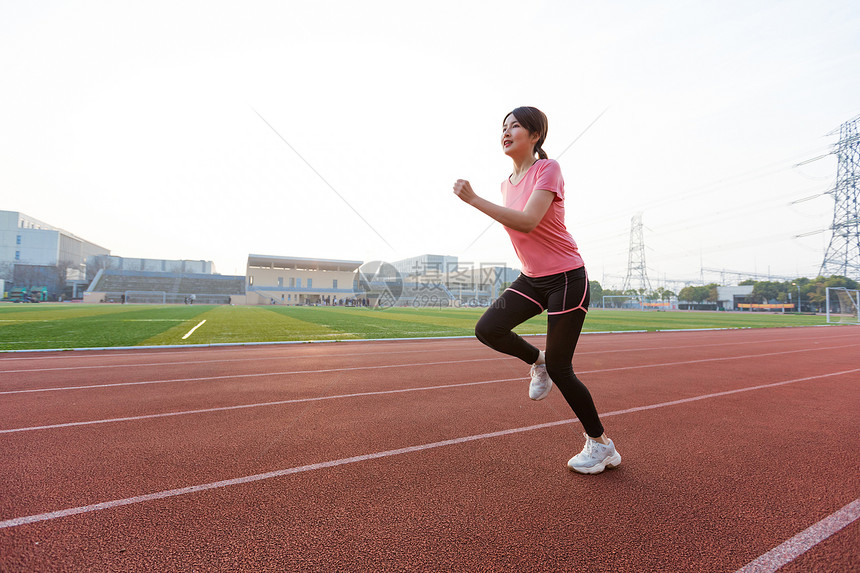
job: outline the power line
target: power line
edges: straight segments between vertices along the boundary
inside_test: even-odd
[[[631,209],[638,212],[673,203],[678,203],[704,195],[726,187],[740,184],[770,176],[783,171],[795,168],[796,164],[794,162],[798,156],[805,157],[812,153],[818,153],[832,148],[830,144],[826,146],[820,146],[805,153],[775,161],[769,164],[726,177],[677,193],[671,193],[664,197],[653,201],[640,203]],[[601,218],[591,219],[583,223],[582,227],[601,224],[624,215],[620,213]]]
[[[299,153],[297,149],[278,132],[273,125],[266,120],[259,112],[252,108],[254,112],[307,166],[323,182],[345,205],[351,209],[356,216],[370,228],[390,249],[395,250],[392,246],[358,211],[344,196],[340,193]]]

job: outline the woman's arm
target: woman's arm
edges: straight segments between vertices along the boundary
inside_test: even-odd
[[[454,193],[463,201],[489,216],[506,227],[529,234],[538,225],[545,215],[555,197],[555,193],[548,190],[535,190],[530,197],[522,211],[501,206],[481,198],[473,191],[469,182],[465,180],[458,180],[454,186]]]

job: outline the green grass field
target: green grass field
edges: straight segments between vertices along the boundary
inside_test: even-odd
[[[458,336],[470,336],[483,309],[423,309],[401,308],[374,310],[354,308],[254,306],[162,306],[146,305],[20,304],[0,303],[0,350],[51,349],[127,346],[303,341]],[[585,332],[718,328],[804,326],[825,324],[825,316],[747,313],[627,311],[591,309],[585,324]],[[546,314],[522,324],[517,330],[520,334],[545,334]],[[203,320],[207,321],[184,341],[182,337]]]

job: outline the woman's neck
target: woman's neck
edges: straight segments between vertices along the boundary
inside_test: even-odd
[[[533,155],[531,156],[525,156],[520,159],[513,159],[513,170],[512,179],[519,179],[522,175],[526,173],[531,166],[538,160]]]

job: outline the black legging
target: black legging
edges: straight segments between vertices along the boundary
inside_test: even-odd
[[[475,328],[476,337],[484,344],[500,352],[519,358],[528,364],[535,364],[541,351],[512,331],[514,327],[548,309],[548,324],[545,355],[547,372],[585,428],[587,434],[595,439],[605,433],[588,388],[575,375],[572,364],[572,359],[590,301],[587,276],[584,267],[546,277],[532,278],[521,274],[481,317]]]

